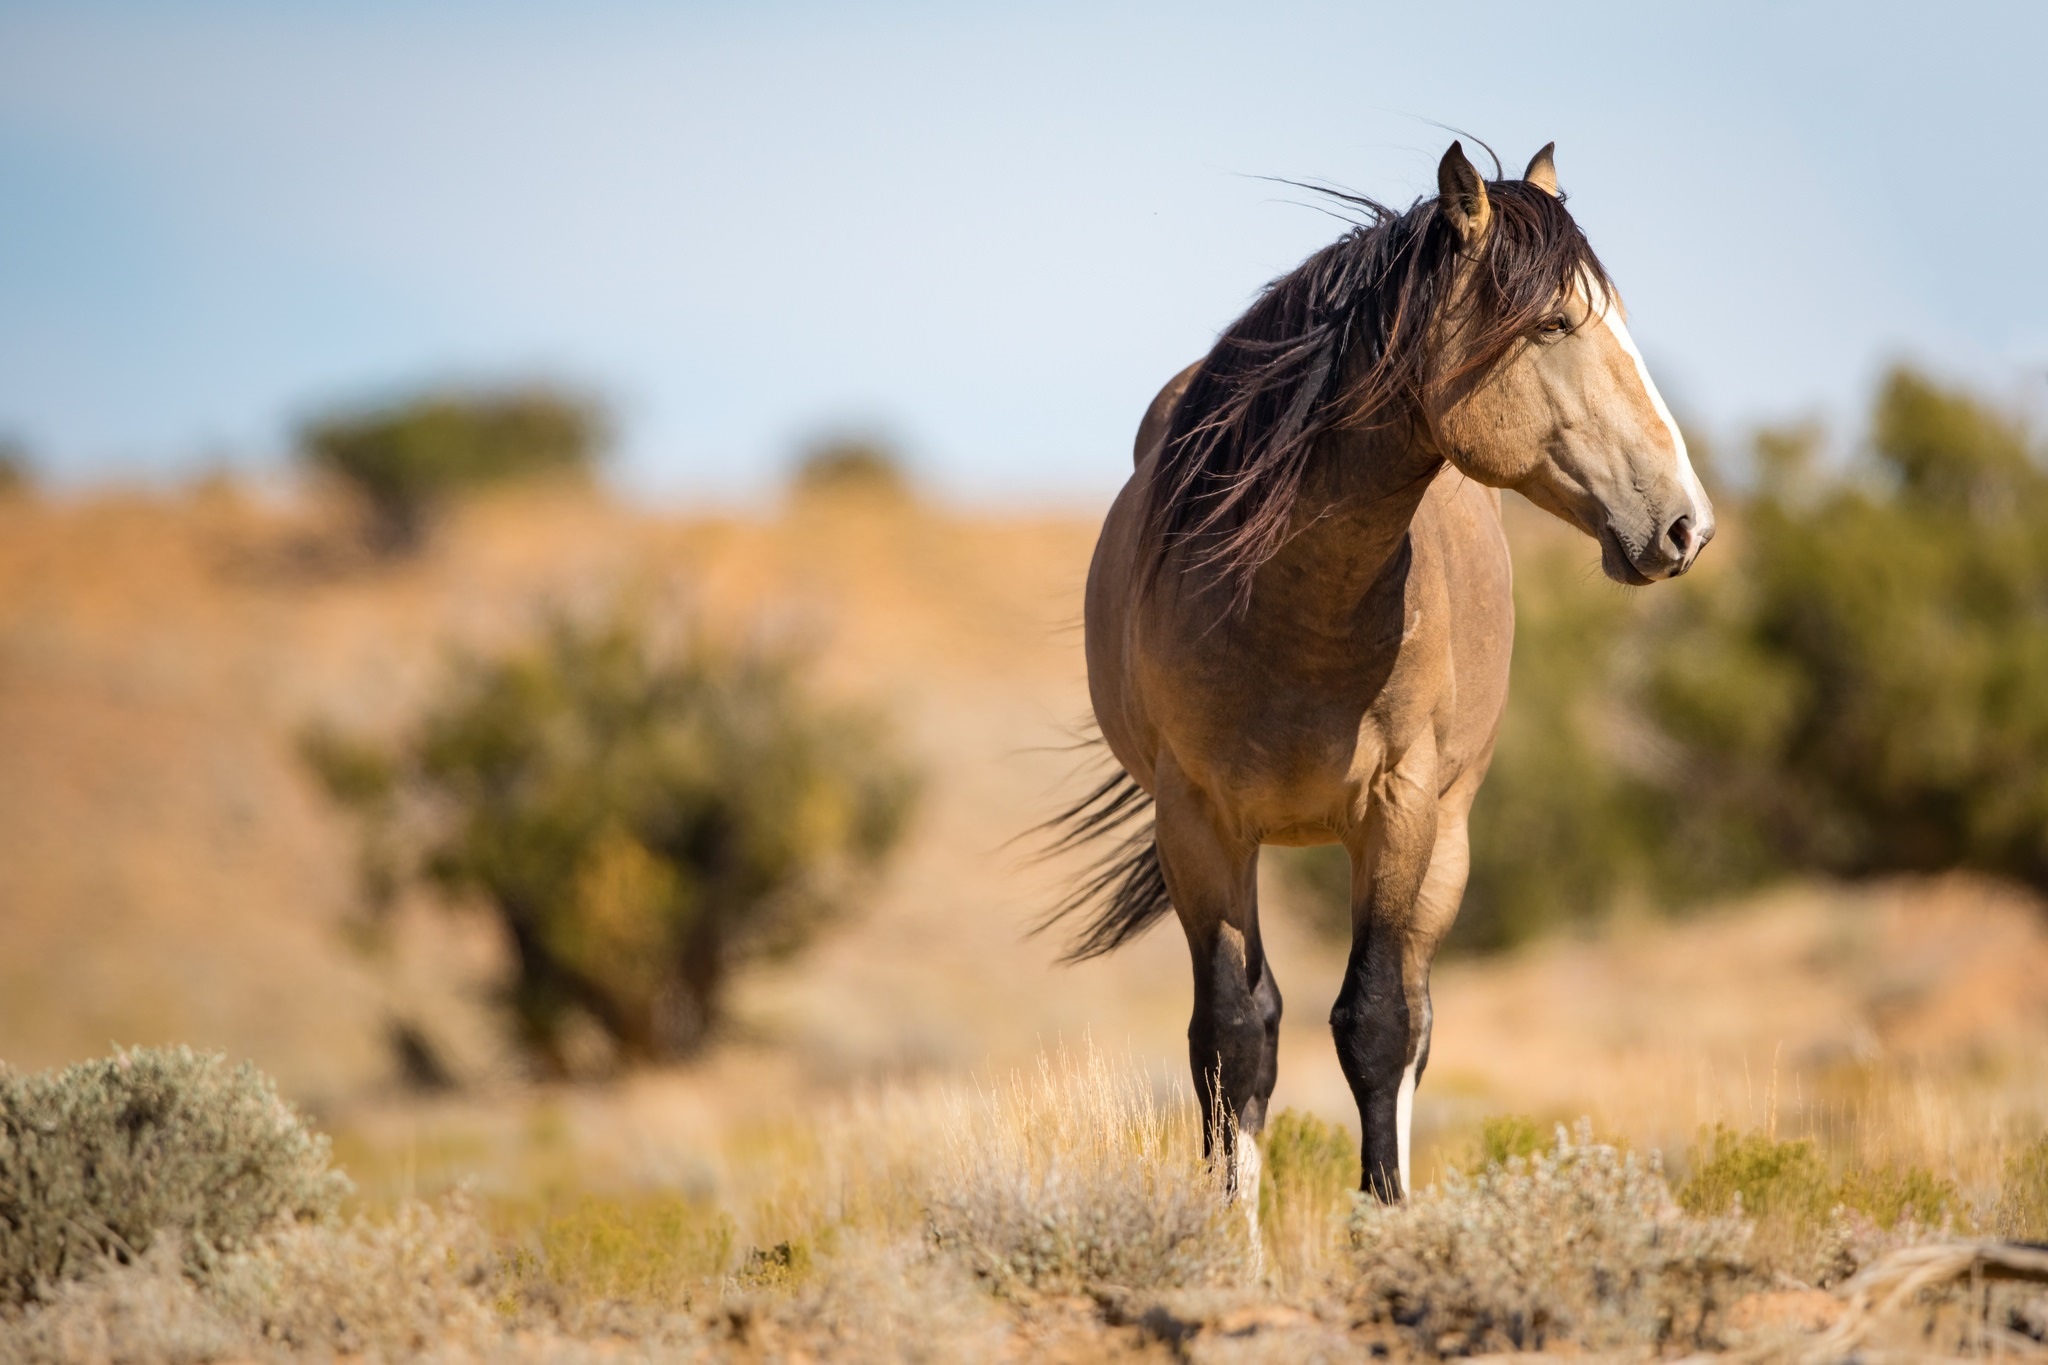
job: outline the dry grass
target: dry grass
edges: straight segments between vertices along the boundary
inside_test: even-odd
[[[1996,1234],[2009,1239],[2048,1243],[2048,1133],[2016,1152],[2008,1158],[1994,1215]]]
[[[1200,1157],[1200,1118],[1188,1101],[1164,1106],[1139,1072],[1113,1068],[1092,1050],[1077,1058],[1043,1058],[1036,1074],[1013,1077],[954,1112],[937,1158],[926,1202],[933,1243],[999,1291],[1074,1292],[1102,1282],[1135,1289],[1203,1287],[1239,1282],[1253,1260],[1247,1218],[1227,1206],[1217,1168]]]
[[[2012,891],[1958,878],[1865,888],[1791,887],[1683,924],[1634,925],[1437,971],[1432,1070],[1418,1100],[1417,1204],[1390,1218],[1378,1261],[1352,1246],[1353,1112],[1322,1021],[1343,957],[1297,931],[1272,885],[1267,944],[1290,1002],[1261,1196],[1263,1272],[1249,1272],[1241,1222],[1214,1216],[1182,1076],[1186,956],[1170,931],[1071,973],[1049,968],[1056,944],[1018,939],[1059,876],[1016,871],[996,849],[1052,803],[1070,756],[1035,752],[1086,706],[1072,619],[1094,529],[1090,519],[973,519],[930,508],[793,508],[783,519],[663,520],[590,499],[479,503],[420,563],[376,573],[322,559],[319,509],[273,509],[226,497],[0,505],[0,892],[10,940],[0,968],[0,1055],[21,1066],[70,1062],[122,1041],[188,1041],[256,1059],[325,1117],[359,1195],[354,1217],[248,1253],[231,1280],[197,1283],[163,1242],[0,1322],[0,1360],[82,1360],[444,1355],[515,1359],[1339,1359],[1463,1348],[1469,1326],[1427,1336],[1393,1319],[1402,1255],[1459,1226],[1504,1228],[1535,1248],[1573,1219],[1487,1169],[1552,1151],[1555,1122],[1589,1113],[1603,1144],[1639,1153],[1636,1167],[1574,1163],[1613,1215],[1580,1282],[1642,1250],[1626,1233],[1671,1218],[1647,1163],[1660,1152],[1679,1193],[1713,1160],[1717,1124],[1741,1143],[1811,1143],[1813,1180],[1768,1217],[1737,1170],[1759,1290],[1712,1318],[1726,1345],[1803,1351],[1842,1307],[1838,1290],[1809,1288],[1941,1231],[1920,1219],[1933,1189],[1954,1236],[2048,1237],[2048,916]],[[678,583],[711,620],[814,638],[832,686],[892,697],[936,784],[903,864],[860,925],[801,961],[740,983],[740,1036],[688,1072],[635,1075],[608,1087],[527,1089],[493,1047],[479,1002],[504,965],[501,945],[442,917],[400,916],[388,957],[340,947],[350,879],[348,832],[303,784],[290,740],[310,714],[374,726],[408,711],[434,680],[444,639],[485,647],[523,632],[537,603],[600,600],[623,583]],[[466,1090],[433,1100],[395,1092],[384,1030],[392,1015],[415,1020],[443,1047]],[[1437,1295],[1436,1320],[1469,1323],[1550,1286],[1466,1259],[1459,1302]],[[1584,1308],[1551,1312],[1550,1348],[1604,1341],[1647,1353],[1663,1328]],[[1172,1083],[1081,1056],[1038,1069],[1036,1040],[1086,1031],[1170,1068]],[[1893,1311],[1898,1333],[1968,1316],[1968,1284]],[[1997,1325],[2004,1350],[2048,1334],[2048,1309],[2022,1294]]]
[[[0,1362],[330,1358],[573,1359],[581,1356],[742,1359],[1339,1359],[1380,1348],[1405,1356],[1454,1356],[1499,1349],[1656,1353],[1736,1347],[1794,1353],[1843,1321],[1845,1299],[1814,1289],[1789,1312],[1781,1302],[1830,1249],[1860,1270],[1931,1232],[1925,1216],[1938,1205],[1954,1234],[1986,1231],[2039,1209],[2041,1144],[2005,1152],[2001,1184],[1978,1201],[1894,1166],[1866,1169],[1815,1140],[1710,1130],[1675,1192],[1657,1155],[1593,1141],[1588,1124],[1527,1155],[1531,1121],[1511,1118],[1475,1132],[1476,1170],[1452,1173],[1396,1210],[1359,1202],[1350,1133],[1298,1112],[1277,1115],[1266,1136],[1261,1258],[1254,1254],[1243,1205],[1227,1205],[1183,1085],[1162,1092],[1140,1069],[1082,1050],[985,1084],[894,1084],[776,1125],[738,1124],[702,1154],[719,1173],[710,1195],[667,1189],[401,1201],[340,1221],[285,1225],[195,1274],[172,1236],[127,1265],[113,1259],[0,1321]],[[1880,1344],[1914,1328],[2026,1350],[2048,1307],[2036,1288],[1985,1293],[1959,1274],[1856,1319],[1858,1339]]]
[[[506,1334],[490,1295],[500,1253],[467,1208],[458,1203],[440,1209],[411,1204],[382,1219],[284,1228],[227,1258],[202,1281],[183,1270],[174,1238],[134,1263],[108,1258],[97,1273],[55,1288],[47,1301],[0,1323],[0,1360],[12,1365],[48,1362],[197,1361],[254,1357],[329,1357],[341,1353],[395,1360],[434,1354],[461,1356],[490,1351]]]

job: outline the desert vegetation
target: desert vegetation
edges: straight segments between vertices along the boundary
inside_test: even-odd
[[[1657,1152],[1525,1119],[1496,1120],[1404,1207],[1360,1200],[1330,1128],[1301,1114],[1280,1114],[1267,1135],[1268,1173],[1256,1223],[1204,1162],[1192,1099],[1092,1050],[1041,1057],[1036,1068],[982,1082],[884,1086],[768,1132],[732,1132],[710,1152],[722,1174],[713,1190],[571,1188],[542,1200],[459,1191],[431,1198],[350,1196],[319,1139],[254,1074],[190,1052],[131,1052],[55,1074],[6,1078],[0,1169],[11,1177],[0,1246],[0,1360],[17,1361],[324,1357],[554,1359],[594,1354],[742,1358],[1086,1358],[1295,1359],[1375,1353],[1438,1358],[1502,1349],[1599,1350],[1638,1356],[1739,1346],[1774,1358],[1892,1340],[1945,1349],[2041,1347],[2048,1338],[2048,1258],[1977,1242],[2018,1207],[2041,1208],[2039,1148],[2012,1153],[2000,1182],[1975,1190],[1911,1163],[1878,1171],[1841,1162],[1814,1140],[1716,1130],[1670,1175]],[[1921,1274],[1919,1291],[1876,1310],[1872,1296],[1906,1265]],[[53,1171],[113,1172],[69,1185]]]
[[[854,498],[873,501],[899,502],[913,496],[912,482],[901,453],[885,439],[870,435],[843,434],[822,437],[806,445],[795,464],[790,481],[791,493],[799,500]]]
[[[815,698],[795,653],[729,645],[698,629],[659,639],[644,613],[620,604],[594,621],[555,614],[534,641],[499,657],[471,660],[400,740],[384,746],[318,726],[304,736],[302,751],[329,793],[362,821],[361,876],[369,913],[389,912],[406,888],[422,884],[447,903],[486,905],[508,939],[516,973],[506,993],[519,1043],[553,1076],[572,1072],[571,1027],[594,1025],[621,1062],[685,1059],[703,1048],[723,1020],[730,975],[747,960],[795,952],[824,924],[845,914],[861,879],[899,840],[915,783],[876,716]]]
[[[2023,802],[2024,707],[2030,554],[1985,492],[1984,532],[1879,454],[1880,433],[1985,415],[1992,488],[2030,486],[1996,450],[2030,449],[2008,414],[1905,375],[1884,396],[1904,417],[1851,452],[1781,432],[1722,496],[1726,530],[1695,580],[1636,595],[1593,581],[1584,541],[1511,502],[1524,654],[1480,843],[1469,954],[1436,974],[1437,1038],[1416,1112],[1417,1199],[1397,1211],[1357,1203],[1357,1137],[1323,1020],[1342,958],[1301,930],[1302,886],[1267,876],[1268,946],[1287,994],[1282,1073],[1253,1221],[1208,1170],[1184,1081],[1185,962],[1170,930],[1083,970],[1054,970],[1056,945],[1022,936],[1072,868],[1021,866],[1002,846],[1069,790],[1065,726],[1085,705],[1071,620],[1094,529],[1087,517],[990,516],[822,483],[769,514],[664,515],[535,486],[434,502],[431,554],[392,557],[374,573],[270,574],[276,545],[332,532],[329,505],[181,493],[16,498],[0,506],[0,886],[11,950],[0,958],[2,1360],[489,1359],[1410,1359],[1510,1350],[1839,1359],[1857,1351],[2035,1351],[2048,1327],[2019,1242],[2048,1238],[2048,1088],[2036,1042],[2048,1021],[2048,927],[1989,792]],[[1853,549],[1821,542],[1867,519],[1871,543],[1950,534],[1936,560],[1886,583],[1912,641],[1805,624],[1871,619]],[[1742,825],[1726,804],[1768,771],[1820,791],[1849,842],[1815,842],[1787,817]],[[1907,745],[1866,773],[1835,723],[1928,712],[1939,750]],[[1946,630],[1965,646],[1935,662],[1981,720],[1943,715],[1890,655]],[[450,1062],[435,1093],[399,1086],[393,1018]],[[681,960],[715,907],[719,984],[692,998]],[[1776,711],[1762,679],[1834,678],[1819,702]],[[1695,722],[1682,685],[1717,689],[1726,656],[1728,701]],[[1902,810],[1946,835],[1909,860]],[[1699,782],[1699,811],[1673,811],[1678,773]]]
[[[300,456],[307,468],[341,483],[361,503],[365,543],[382,555],[400,556],[416,552],[451,501],[466,492],[539,476],[586,475],[602,454],[608,434],[605,414],[593,399],[549,386],[433,392],[385,403],[337,408],[303,422],[297,436]]]
[[[0,499],[20,497],[32,491],[35,485],[35,468],[25,444],[12,436],[0,432]]]

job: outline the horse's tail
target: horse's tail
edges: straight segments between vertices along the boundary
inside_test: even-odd
[[[1063,900],[1032,928],[1035,934],[1070,916],[1083,915],[1083,926],[1070,943],[1062,961],[1078,962],[1110,953],[1151,926],[1172,909],[1155,844],[1152,799],[1130,775],[1119,768],[1085,796],[1038,828],[1048,839],[1043,856],[1054,856],[1103,839],[1112,841]]]

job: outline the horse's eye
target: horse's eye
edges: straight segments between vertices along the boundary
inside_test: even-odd
[[[1569,320],[1562,315],[1556,315],[1545,320],[1540,327],[1540,331],[1547,337],[1556,338],[1567,334],[1572,330]]]

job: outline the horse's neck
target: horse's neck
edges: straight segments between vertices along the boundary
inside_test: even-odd
[[[1379,431],[1343,433],[1327,440],[1305,482],[1295,510],[1295,528],[1285,548],[1260,571],[1253,598],[1277,594],[1294,610],[1326,611],[1342,618],[1371,590],[1404,547],[1414,517],[1443,461],[1409,428],[1392,428]]]

